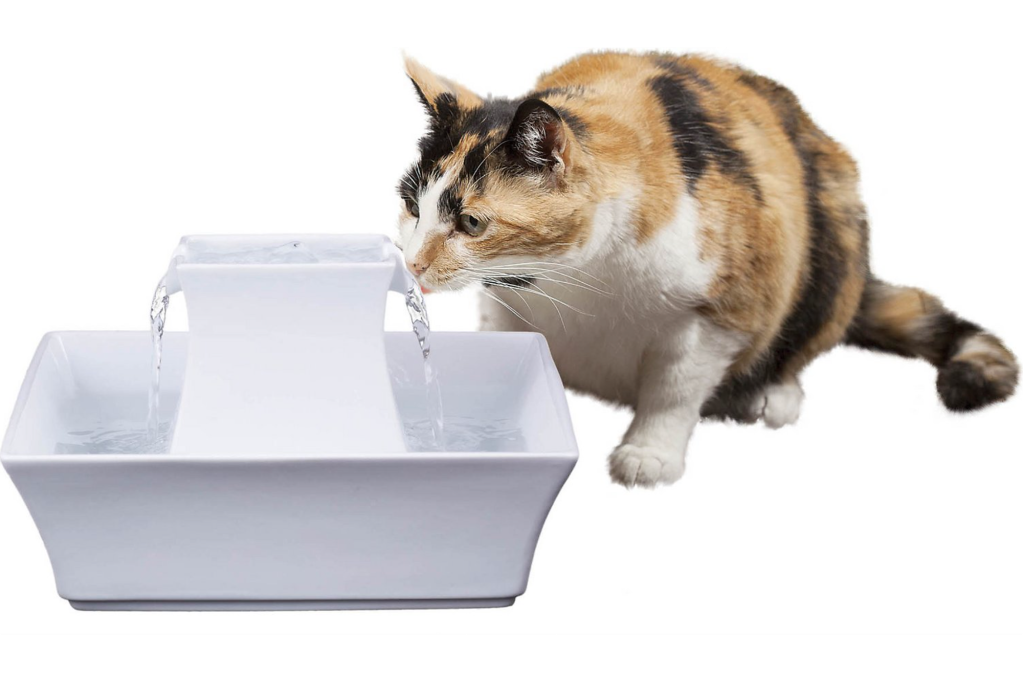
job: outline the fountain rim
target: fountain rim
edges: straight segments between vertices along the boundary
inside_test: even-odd
[[[370,233],[281,233],[261,234],[196,234],[183,236],[173,252],[162,283],[170,296],[182,290],[177,272],[256,272],[263,268],[279,274],[315,271],[320,272],[362,270],[369,272],[374,270],[393,269],[394,274],[390,284],[390,290],[404,294],[411,274],[406,268],[401,250],[386,235]],[[335,247],[364,247],[368,249],[379,248],[379,257],[371,259],[333,260],[305,263],[273,262],[226,262],[188,260],[196,245],[205,243],[232,244],[251,249],[279,246],[282,240],[312,243],[316,248],[331,245]]]
[[[484,460],[491,462],[505,460],[578,460],[579,451],[566,398],[566,391],[552,358],[546,339],[541,333],[526,331],[501,332],[495,331],[456,331],[434,332],[439,336],[489,337],[504,336],[532,337],[541,348],[540,354],[548,389],[552,392],[557,420],[565,431],[565,447],[548,450],[482,451],[435,450],[421,451],[398,450],[378,453],[310,453],[265,454],[254,453],[199,455],[189,455],[173,453],[107,453],[85,454],[29,453],[12,453],[14,437],[28,401],[35,376],[51,342],[60,342],[61,336],[82,334],[98,336],[108,334],[149,336],[150,332],[139,330],[52,330],[43,334],[25,373],[10,414],[0,447],[0,463],[5,469],[10,465],[37,463],[49,465],[89,462],[98,465],[137,462],[195,464],[199,463],[288,462],[356,461],[385,460],[392,462],[434,460]],[[188,332],[171,332],[171,334],[188,334]]]
[[[303,267],[327,265],[374,265],[390,263],[399,250],[392,240],[383,235],[368,233],[276,233],[272,234],[195,234],[182,237],[172,254],[171,262],[177,267],[218,267],[259,266],[276,267],[299,266]],[[333,242],[340,246],[364,245],[368,247],[380,246],[379,258],[369,260],[337,260],[306,263],[270,262],[237,262],[193,261],[188,258],[197,245],[212,243],[247,245],[251,247],[279,245],[282,240],[318,244]]]

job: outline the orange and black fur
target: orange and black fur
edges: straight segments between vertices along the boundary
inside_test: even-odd
[[[406,69],[430,115],[430,130],[421,143],[421,156],[398,185],[403,201],[399,240],[410,268],[431,289],[454,288],[474,281],[485,286],[484,327],[501,329],[538,329],[546,335],[566,385],[635,407],[636,419],[609,461],[613,478],[627,485],[653,485],[674,480],[683,473],[686,444],[700,415],[764,422],[773,427],[795,422],[803,395],[797,377],[811,360],[841,343],[926,359],[938,368],[938,393],[946,406],[955,412],[976,409],[1011,396],[1019,374],[1015,358],[997,338],[945,309],[936,298],[920,290],[886,283],[872,275],[868,261],[868,221],[859,193],[857,167],[847,152],[814,124],[789,89],[747,70],[708,58],[662,54],[599,53],[581,56],[541,77],[534,91],[520,99],[483,98],[409,60]]]

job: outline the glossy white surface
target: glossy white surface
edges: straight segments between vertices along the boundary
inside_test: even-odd
[[[394,605],[394,599],[420,606],[448,605],[434,600],[504,600],[524,591],[534,548],[545,517],[577,457],[563,389],[541,335],[530,334],[438,333],[433,339],[447,409],[479,419],[509,419],[521,426],[526,446],[519,452],[445,452],[351,453],[102,455],[52,454],[59,433],[85,413],[105,419],[132,418],[132,410],[144,415],[148,375],[149,336],[143,332],[64,332],[45,336],[26,379],[2,449],[2,461],[28,505],[49,553],[60,594],[82,608],[119,608],[117,602],[141,602],[147,608],[160,608],[160,602],[203,602],[203,608],[256,607],[281,608],[280,602],[358,602],[357,607]],[[412,376],[422,357],[410,333],[388,333],[386,348],[398,408],[414,419],[421,404]],[[167,410],[173,411],[188,352],[188,334],[169,334],[165,338]]]
[[[184,237],[176,251],[167,274],[168,293],[180,288],[187,304],[190,348],[171,451],[183,454],[363,453],[402,452],[405,446],[387,374],[383,326],[386,295],[391,290],[404,294],[405,279],[400,254],[387,238],[377,235],[261,235]],[[296,244],[305,258],[288,259],[289,244]]]

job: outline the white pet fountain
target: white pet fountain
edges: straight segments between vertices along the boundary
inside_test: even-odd
[[[187,301],[189,331],[164,336],[157,402],[149,398],[155,345],[147,332],[55,332],[44,336],[22,386],[0,456],[35,520],[49,554],[60,595],[78,609],[305,609],[505,606],[524,592],[536,543],[547,513],[578,457],[562,385],[542,335],[526,333],[432,333],[424,354],[414,333],[382,331],[388,290],[407,295],[414,309],[418,302],[399,253],[383,236],[235,236],[183,238],[163,283],[169,295],[179,288]],[[166,299],[158,289],[155,312],[160,333]]]

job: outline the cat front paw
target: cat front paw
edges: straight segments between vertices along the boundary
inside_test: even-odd
[[[629,444],[622,444],[617,447],[608,459],[608,468],[612,480],[628,488],[636,486],[652,488],[659,484],[669,484],[678,480],[684,472],[684,456],[677,453],[669,453],[651,448]]]

